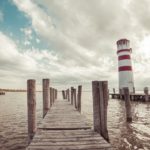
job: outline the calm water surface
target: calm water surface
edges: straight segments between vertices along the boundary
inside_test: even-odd
[[[138,103],[136,102],[132,103],[133,113],[134,118],[132,124],[127,124],[125,121],[125,111],[124,102],[119,100],[111,100],[110,98],[108,109],[108,126],[110,141],[113,146],[114,147],[119,150],[150,150],[150,103]],[[6,95],[0,97],[0,150],[24,150],[27,145],[27,102],[26,93],[6,93]],[[87,119],[92,123],[92,98],[91,93],[84,92],[82,98],[82,113],[86,115]],[[42,118],[42,98],[41,93],[37,93],[37,118],[39,123]]]

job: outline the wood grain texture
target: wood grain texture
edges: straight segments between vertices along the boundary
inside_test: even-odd
[[[74,106],[69,103],[67,99],[63,100],[56,100],[52,108],[50,109],[45,117],[39,125],[38,129],[34,137],[34,138],[30,144],[27,148],[27,150],[112,150],[112,148],[110,144],[104,140],[104,138],[100,136],[100,134],[91,129],[92,125],[88,123],[88,122],[85,117],[78,112],[79,111],[74,108]]]

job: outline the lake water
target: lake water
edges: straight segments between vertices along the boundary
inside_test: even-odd
[[[114,100],[110,99],[108,106],[108,129],[109,133],[110,141],[113,147],[119,150],[150,150],[150,104],[146,103],[132,102],[133,119],[133,123],[130,124],[126,123],[124,101],[118,100]],[[27,145],[27,100],[26,93],[6,93],[6,95],[1,95],[0,98],[0,150],[24,150]],[[87,118],[92,123],[92,97],[91,92],[84,92],[82,96],[82,112]],[[42,118],[42,94],[37,92],[37,119],[39,123]]]

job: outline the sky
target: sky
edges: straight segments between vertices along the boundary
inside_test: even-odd
[[[150,12],[150,1],[148,0],[96,0],[0,0],[0,88],[26,88],[26,83],[28,79],[36,79],[37,87],[41,89],[42,79],[45,78],[50,78],[51,82],[51,85],[57,88],[66,88],[72,85],[84,84],[89,90],[91,87],[91,81],[96,80],[107,80],[110,88],[114,87],[118,88],[118,63],[116,41],[122,38],[126,38],[130,40],[130,44],[132,48],[132,61],[135,86],[138,89],[142,89],[150,84]]]

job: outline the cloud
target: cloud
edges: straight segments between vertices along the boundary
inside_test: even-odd
[[[52,0],[34,1],[28,0],[24,1],[20,0],[13,0],[14,3],[20,11],[24,12],[26,16],[32,21],[32,27],[21,29],[27,37],[32,37],[32,29],[43,40],[50,44],[50,49],[45,50],[41,49],[41,50],[32,48],[31,50],[24,50],[23,54],[11,40],[11,45],[15,52],[16,52],[17,58],[26,57],[32,62],[34,70],[33,77],[38,78],[45,76],[49,76],[53,79],[60,82],[67,81],[69,82],[74,81],[89,81],[97,79],[98,80],[109,80],[112,87],[117,84],[117,66],[116,45],[116,41],[121,38],[127,38],[131,40],[134,55],[133,57],[136,76],[136,80],[141,70],[136,68],[142,67],[146,61],[144,56],[139,56],[140,44],[143,39],[150,34],[149,31],[149,18],[150,20],[149,6],[150,2],[147,0],[143,0],[142,5],[140,1],[132,0],[116,0],[112,1],[108,0],[69,0]],[[9,56],[14,58],[13,53]],[[138,83],[146,84],[142,81]],[[27,38],[26,44],[29,44]],[[25,65],[23,60],[22,65]]]

